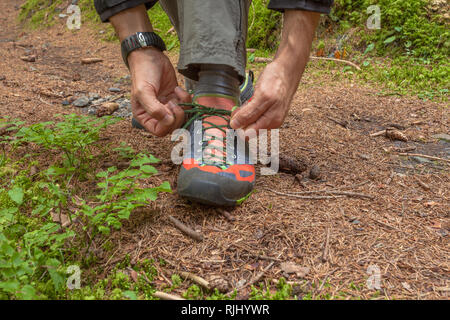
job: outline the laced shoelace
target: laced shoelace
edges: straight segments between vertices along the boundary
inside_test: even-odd
[[[207,158],[202,160],[204,165],[213,165],[221,168],[225,168],[227,163],[226,160],[226,153],[224,149],[209,143],[215,140],[219,141],[216,135],[209,135],[206,131],[210,129],[217,129],[224,133],[224,136],[222,141],[226,146],[226,129],[231,129],[229,124],[232,111],[214,108],[195,103],[179,103],[180,106],[192,107],[183,111],[187,114],[190,114],[190,119],[182,126],[186,130],[195,121],[201,121],[205,140],[202,140],[202,154],[205,154],[204,150],[211,150]],[[214,116],[217,116],[225,120],[227,124],[222,125],[218,125],[204,119]],[[216,155],[212,150],[218,150],[222,155],[221,157]]]

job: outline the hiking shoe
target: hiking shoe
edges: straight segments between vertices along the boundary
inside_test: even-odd
[[[254,74],[250,69],[246,76],[244,83],[240,86],[240,105],[242,105],[247,102],[250,101],[253,95],[254,91],[253,83],[254,81]],[[131,123],[133,128],[140,129],[146,129],[134,118],[132,118]]]
[[[188,130],[191,138],[189,154],[184,155],[178,178],[177,191],[179,195],[193,201],[216,206],[234,206],[241,203],[250,195],[255,183],[255,166],[249,162],[249,155],[250,151],[247,142],[243,141],[245,148],[239,148],[244,150],[238,150],[238,139],[235,135],[227,137],[228,130],[232,130],[229,125],[231,113],[238,101],[220,96],[209,95],[201,96],[194,97],[194,103],[181,105],[193,107],[184,111],[191,116],[183,127]]]

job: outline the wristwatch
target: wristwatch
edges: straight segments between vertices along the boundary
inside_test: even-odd
[[[125,65],[129,68],[128,60],[127,59],[129,54],[134,50],[141,48],[152,46],[162,51],[166,51],[166,46],[163,40],[156,33],[152,32],[138,32],[128,37],[122,41],[121,46],[122,55]]]

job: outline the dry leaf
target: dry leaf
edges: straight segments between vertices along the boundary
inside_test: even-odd
[[[60,223],[62,227],[66,227],[70,225],[70,220],[68,216],[64,214],[59,214],[52,211],[51,213],[52,219],[55,222]]]
[[[99,117],[107,115],[111,115],[114,112],[119,108],[119,105],[117,103],[113,102],[108,102],[110,103],[106,103],[100,106],[97,111],[97,116]]]
[[[282,271],[288,274],[290,274],[295,273],[297,277],[302,278],[308,274],[310,270],[308,267],[303,267],[296,264],[292,262],[285,262],[280,265]]]

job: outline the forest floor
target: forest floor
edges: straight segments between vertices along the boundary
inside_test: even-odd
[[[449,299],[450,176],[448,172],[450,153],[448,105],[411,97],[382,95],[382,89],[347,77],[335,80],[339,69],[327,68],[327,64],[312,61],[306,71],[294,99],[288,116],[280,131],[280,153],[308,164],[308,170],[298,179],[287,171],[271,176],[257,175],[256,191],[243,204],[230,211],[235,221],[229,221],[214,208],[191,203],[178,197],[176,192],[162,195],[148,208],[133,214],[120,230],[111,234],[112,252],[97,247],[97,263],[103,271],[95,276],[102,278],[121,259],[128,255],[133,263],[145,259],[162,259],[167,262],[161,269],[160,284],[169,283],[171,274],[187,271],[205,278],[215,275],[223,277],[234,287],[248,282],[272,262],[262,278],[270,288],[270,279],[285,278],[289,281],[305,283],[298,295],[309,293],[313,298],[370,299]],[[130,85],[128,72],[121,59],[118,43],[99,41],[98,31],[84,26],[77,32],[68,31],[64,21],[46,30],[24,31],[17,22],[19,1],[0,1],[0,115],[22,120],[29,124],[62,118],[56,114],[85,113],[87,109],[61,103],[91,93],[96,93],[102,98],[121,95],[129,99]],[[169,162],[173,143],[169,137],[159,138],[132,127],[127,118],[107,128],[102,135],[103,141],[112,147],[125,143],[137,150],[144,150],[164,161],[157,168],[160,174],[153,178],[156,182],[169,181],[175,191],[178,168]],[[304,192],[335,189],[370,195],[364,198],[347,195],[318,200],[297,198],[279,193]],[[198,242],[184,235],[166,219],[168,213],[203,234],[203,241]],[[395,127],[407,137],[408,141],[391,140],[383,135],[370,136],[389,127]],[[290,273],[286,268],[285,261],[302,267],[302,273]],[[380,290],[367,285],[379,270]],[[309,169],[314,166],[321,168],[318,179],[309,179]],[[81,58],[101,57],[101,63],[81,64]],[[250,287],[239,289],[237,298],[249,298]],[[251,64],[257,77],[264,64]],[[22,61],[21,57],[34,55],[35,62]],[[39,159],[42,164],[52,162],[53,155],[48,153],[48,159]],[[101,161],[115,162],[112,153]],[[177,53],[168,53],[176,66]],[[95,182],[81,187],[95,189]],[[121,90],[117,93],[109,92],[112,86]],[[186,290],[186,283],[173,292]],[[398,155],[403,152],[419,156]]]

